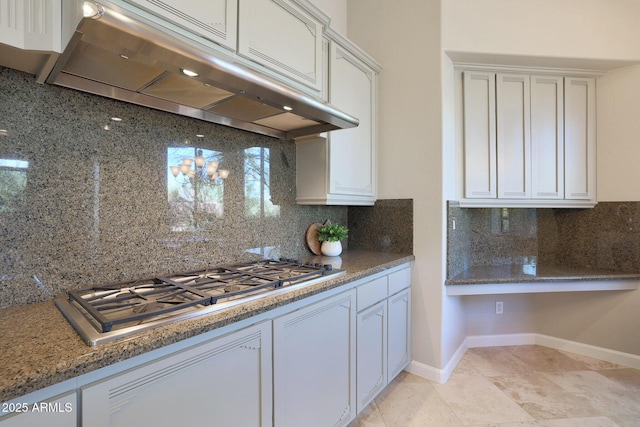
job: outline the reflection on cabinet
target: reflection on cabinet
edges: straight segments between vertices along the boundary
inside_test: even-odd
[[[271,398],[271,333],[270,322],[263,322],[172,355],[82,388],[82,426],[136,426],[151,425],[192,426],[201,425],[242,426],[251,427],[272,425]]]
[[[353,290],[337,295],[273,320],[274,347],[274,424],[280,427],[318,426],[316,427],[345,425],[356,416],[355,397],[355,309],[353,302]]]
[[[464,134],[463,197],[460,201],[460,207],[592,207],[596,204],[595,177],[595,80],[591,78],[578,78],[555,75],[536,75],[471,71],[463,71],[463,130]]]
[[[339,109],[359,119],[359,127],[329,132],[327,138],[311,137],[296,140],[297,170],[297,204],[353,205],[373,205],[377,197],[377,75],[379,68],[372,60],[365,62],[366,55],[348,44],[346,40],[341,39],[339,43],[333,39],[330,43],[329,66],[330,70],[329,89],[329,102]]]
[[[2,410],[15,413],[15,415],[10,415],[0,418],[0,424],[4,427],[30,427],[37,426],[58,427],[72,427],[77,425],[77,416],[78,412],[76,391],[47,400],[31,404],[7,402],[2,404]]]
[[[323,65],[322,54],[323,24],[312,15],[290,0],[241,0],[239,6],[239,18],[238,49],[239,54],[264,66],[270,68],[311,88],[320,94],[322,90],[323,77],[322,70]]]
[[[178,0],[125,0],[169,21],[189,31],[235,51],[237,36],[237,16],[238,0],[192,0],[188,1]]]

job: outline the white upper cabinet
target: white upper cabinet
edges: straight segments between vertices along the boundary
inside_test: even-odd
[[[464,178],[465,198],[495,198],[497,194],[496,153],[495,110],[495,73],[487,72],[465,72],[463,76],[464,82],[464,136],[465,140],[464,149]]]
[[[532,160],[531,181],[531,197],[537,199],[555,199],[560,200],[564,198],[564,136],[563,95],[564,79],[559,76],[531,76],[531,156]]]
[[[313,137],[297,140],[297,204],[353,205],[373,205],[377,197],[377,76],[380,69],[378,65],[364,54],[342,38],[340,44],[335,40],[330,40],[329,67],[330,71],[329,86],[329,101],[335,107],[359,119],[359,126],[352,128],[329,132],[327,137]]]
[[[462,82],[463,146],[463,196],[460,201],[461,207],[592,207],[597,203],[595,184],[596,171],[595,154],[595,79],[589,78],[567,77],[551,73],[533,75],[469,70],[463,72]]]
[[[22,49],[51,51],[60,53],[62,51],[61,40],[62,0],[0,0],[0,43]]]
[[[232,50],[236,50],[237,32],[238,0],[125,0],[126,2],[136,5],[181,27],[192,33],[206,38]]]
[[[596,202],[596,150],[595,137],[596,133],[595,80],[591,78],[566,78],[564,90],[565,114],[565,198],[573,200],[586,200]]]
[[[497,98],[496,106],[497,154],[498,198],[502,199],[517,198],[530,198],[531,193],[530,184],[531,151],[530,134],[530,97],[529,76],[523,75],[497,74],[496,90]]]
[[[292,79],[314,90],[319,94],[322,92],[323,74],[323,37],[324,27],[322,22],[290,0],[241,0],[239,6],[238,54],[243,56]]]

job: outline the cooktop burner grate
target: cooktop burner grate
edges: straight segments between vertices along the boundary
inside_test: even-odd
[[[212,306],[220,308],[239,304],[246,300],[253,299],[278,289],[318,279],[328,275],[341,273],[330,265],[310,263],[287,259],[274,260],[264,259],[262,260],[237,263],[200,270],[171,274],[164,276],[101,285],[70,291],[67,299],[55,301],[57,306],[80,333],[86,338],[87,323],[99,334],[106,334],[116,330],[137,329],[141,326],[151,325],[191,316]]]

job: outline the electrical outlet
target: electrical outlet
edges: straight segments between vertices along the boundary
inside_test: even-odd
[[[503,301],[496,301],[495,306],[495,313],[498,314],[503,314]]]

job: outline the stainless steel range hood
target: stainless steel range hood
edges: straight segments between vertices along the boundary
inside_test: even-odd
[[[275,82],[233,62],[232,56],[227,57],[205,45],[159,28],[151,22],[125,10],[110,6],[96,5],[97,14],[82,19],[66,48],[46,81],[50,83],[178,114],[233,127],[282,139],[288,139],[333,130],[358,126],[358,120],[322,102]],[[197,77],[187,77],[182,70],[190,70],[197,73]]]

